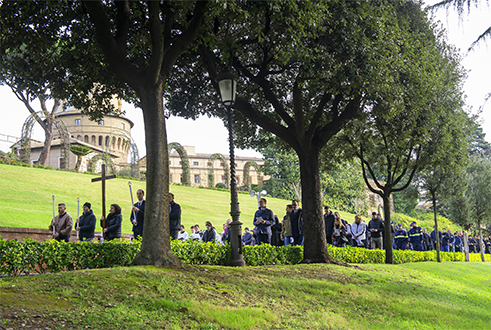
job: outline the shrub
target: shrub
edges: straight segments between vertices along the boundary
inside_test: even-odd
[[[216,188],[226,189],[226,185],[224,183],[220,182],[216,184],[215,187]]]

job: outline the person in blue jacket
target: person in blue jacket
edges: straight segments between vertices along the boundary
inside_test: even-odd
[[[402,224],[399,224],[395,227],[397,228],[395,232],[394,242],[397,250],[405,250],[408,243],[408,239],[407,232],[402,228]]]
[[[409,237],[409,241],[412,245],[413,246],[413,250],[418,251],[423,251],[422,241],[423,239],[422,230],[420,226],[419,228],[414,220],[411,224],[411,227],[408,233]]]
[[[244,235],[242,237],[242,242],[243,246],[247,245],[251,246],[253,242],[253,237],[252,233],[249,232],[249,228],[247,227],[246,226]]]
[[[454,242],[455,252],[462,252],[462,242],[461,233],[459,232],[455,232],[454,238]]]
[[[272,211],[266,207],[267,201],[265,198],[261,198],[259,203],[260,205],[259,209],[255,213],[253,223],[257,228],[257,239],[258,237],[257,243],[260,244],[266,243],[271,244],[271,237],[272,235],[271,226],[275,224],[274,215]]]
[[[106,218],[105,217],[105,221],[106,229],[105,227],[102,232],[106,234],[105,240],[108,241],[112,240],[116,238],[121,238],[121,226],[122,222],[121,207],[117,204],[111,204],[110,208],[110,212]],[[102,224],[103,219],[101,219],[101,228]]]

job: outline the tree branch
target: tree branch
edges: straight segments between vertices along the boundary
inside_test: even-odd
[[[141,86],[135,86],[135,80],[137,80],[141,72],[136,67],[132,65],[126,57],[124,52],[120,49],[119,45],[116,41],[111,32],[111,28],[108,17],[105,11],[105,7],[102,2],[103,1],[82,0],[91,20],[95,27],[96,40],[104,55],[111,69],[118,78],[132,86],[135,90],[139,90]]]
[[[164,56],[162,66],[160,73],[164,78],[170,76],[170,73],[173,66],[182,52],[193,42],[197,35],[202,23],[204,15],[208,6],[209,2],[208,0],[202,1],[197,1],[195,7],[192,18],[189,25],[188,29],[178,36],[174,41]]]
[[[345,109],[337,118],[325,125],[316,132],[314,139],[317,135],[317,143],[320,147],[327,143],[327,141],[344,127],[357,113],[360,109],[360,105],[362,97],[361,95],[355,98],[348,103]]]
[[[152,46],[152,53],[150,59],[149,64],[145,71],[145,81],[151,85],[155,85],[158,81],[160,77],[160,72],[162,67],[164,55],[164,44],[162,27],[162,23],[160,19],[160,13],[159,2],[155,1],[147,1],[148,10],[149,14],[149,30],[151,38]]]
[[[121,51],[125,53],[126,47],[127,37],[129,29],[130,23],[130,11],[129,4],[128,0],[122,1],[115,1],[115,5],[117,9],[116,28],[115,39]]]
[[[310,139],[311,139],[314,133],[319,121],[323,114],[326,103],[332,98],[332,94],[325,92],[320,101],[317,107],[316,112],[313,117],[310,123],[309,128],[307,131],[306,136]]]

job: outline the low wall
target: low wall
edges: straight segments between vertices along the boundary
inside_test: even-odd
[[[28,228],[6,227],[0,227],[0,237],[7,240],[17,239],[18,241],[22,241],[23,239],[28,237],[34,239],[39,242],[43,242],[47,240],[52,238],[52,231],[45,229]],[[77,233],[74,229],[71,234],[70,241],[77,241]],[[121,237],[130,240],[130,234],[123,233]],[[95,232],[95,239],[102,237],[101,232]]]

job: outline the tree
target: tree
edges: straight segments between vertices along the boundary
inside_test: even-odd
[[[301,202],[301,196],[299,196],[295,193],[294,186],[300,181],[299,170],[299,165],[298,158],[295,153],[279,150],[272,145],[268,145],[260,150],[263,156],[264,163],[261,167],[261,169],[265,175],[269,175],[271,178],[263,182],[263,188],[272,196],[288,200],[297,199]]]
[[[402,213],[407,215],[412,216],[415,209],[418,203],[420,197],[418,187],[412,183],[405,190],[398,192],[394,193],[393,195],[395,211],[397,213]]]
[[[70,150],[76,157],[77,155],[77,163],[76,161],[75,169],[76,171],[80,171],[80,169],[82,158],[92,152],[92,148],[85,146],[81,145],[77,146],[78,145],[72,145],[71,147],[70,145]]]
[[[453,197],[450,201],[450,212],[453,221],[463,225],[468,224],[476,225],[479,237],[481,258],[483,262],[485,261],[482,234],[482,225],[491,225],[491,203],[488,202],[491,200],[491,160],[487,157],[471,156],[468,161],[466,169],[466,175],[465,186],[460,195]]]
[[[442,8],[446,8],[447,12],[452,6],[456,9],[461,19],[466,11],[468,15],[471,10],[473,4],[476,9],[479,7],[482,1],[480,0],[441,0],[441,1],[429,7],[432,10],[437,10]],[[471,43],[468,50],[472,50],[478,43],[484,42],[488,39],[491,39],[491,26],[488,28]]]
[[[175,115],[191,118],[203,113],[225,118],[224,110],[216,110],[218,87],[215,79],[226,64],[241,75],[233,120],[237,141],[241,147],[259,147],[275,141],[294,151],[299,158],[305,235],[304,262],[334,262],[327,251],[323,218],[319,169],[319,152],[329,140],[362,111],[364,103],[378,93],[391,94],[392,72],[390,68],[402,46],[396,39],[412,32],[397,22],[399,3],[362,1],[328,2],[285,2],[250,2],[227,4],[226,14],[213,17],[213,29],[185,56],[181,58],[175,75],[169,81],[169,88],[166,92],[169,107]],[[415,3],[405,3],[404,6],[413,6],[420,10]]]
[[[480,155],[488,157],[491,156],[491,144],[485,140],[485,133],[484,133],[481,125],[477,125],[473,131],[469,136],[470,148],[469,153],[471,156],[476,155]]]
[[[2,31],[6,31],[3,35],[0,47],[0,85],[4,84],[10,87],[14,94],[25,106],[29,112],[43,129],[45,136],[44,146],[37,162],[45,167],[48,158],[53,138],[53,132],[56,112],[60,109],[61,103],[60,99],[55,98],[51,110],[48,110],[46,100],[53,98],[50,94],[50,81],[54,81],[60,78],[64,73],[60,73],[56,68],[57,58],[61,55],[57,50],[55,44],[57,39],[50,35],[43,35],[31,38],[26,38],[24,34],[19,32],[15,33],[16,29],[4,29],[2,26]],[[39,100],[44,119],[39,116],[36,110],[33,109],[31,102],[36,98]]]
[[[461,81],[464,76],[455,51],[436,38],[420,12],[407,5],[402,11],[413,29],[419,32],[417,39],[407,39],[405,51],[412,60],[398,68],[396,81],[392,87],[400,92],[400,100],[388,101],[382,96],[371,104],[366,112],[364,120],[358,120],[353,123],[352,130],[344,137],[360,161],[364,179],[367,186],[372,192],[381,196],[383,200],[385,225],[384,238],[391,237],[391,224],[390,195],[404,190],[409,186],[416,173],[442,160],[434,155],[445,152],[452,144],[452,135],[462,136],[456,123],[462,119],[462,101]],[[392,242],[386,238],[383,245],[386,252],[385,263],[393,263]],[[384,174],[384,182],[374,174],[374,165]],[[421,20],[409,20],[413,15],[421,17]],[[375,186],[370,185],[369,177],[373,178]]]
[[[176,61],[197,36],[210,6],[208,1],[185,2],[127,1],[106,2],[100,1],[60,2],[9,2],[2,5],[2,14],[7,14],[2,22],[16,31],[22,31],[22,37],[32,32],[31,36],[53,32],[59,40],[59,48],[62,53],[61,60],[57,63],[60,67],[69,68],[69,78],[63,81],[67,85],[53,84],[52,93],[66,96],[69,103],[95,118],[99,117],[106,111],[111,112],[110,99],[115,95],[132,102],[142,109],[145,127],[147,162],[147,208],[145,214],[144,240],[141,251],[135,260],[136,264],[149,264],[157,266],[167,266],[180,265],[180,261],[173,255],[170,247],[168,201],[169,177],[166,126],[163,105],[162,91]]]

